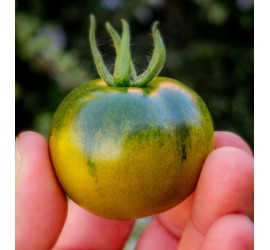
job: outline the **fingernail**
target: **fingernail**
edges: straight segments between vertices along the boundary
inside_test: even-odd
[[[21,157],[20,150],[19,141],[19,137],[17,137],[15,143],[15,178],[17,178],[19,174],[21,166],[22,159]]]

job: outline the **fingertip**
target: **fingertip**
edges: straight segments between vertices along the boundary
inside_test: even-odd
[[[214,180],[220,177],[225,178],[227,174],[236,178],[243,179],[241,180],[246,181],[247,179],[244,178],[245,174],[249,181],[253,180],[254,172],[254,157],[244,150],[243,149],[229,146],[218,148],[211,152],[207,158],[206,158],[202,172],[202,178],[206,177],[210,178]],[[227,182],[230,182],[229,178]]]
[[[205,241],[202,250],[226,249],[240,249],[238,250],[254,249],[254,225],[252,221],[247,217],[243,215],[239,214],[230,214],[225,216],[224,216],[217,220],[210,228],[205,237]]]
[[[178,244],[179,242],[179,238],[172,233],[163,223],[158,216],[155,216],[145,229],[142,234],[140,238],[136,247],[136,249],[140,250],[157,249],[177,249]]]
[[[232,132],[226,131],[216,131],[214,135],[215,141],[214,139],[215,143],[214,148],[216,149],[222,147],[233,147],[241,149],[248,153],[248,154],[253,155],[253,153],[250,147],[244,139],[238,135]]]
[[[47,162],[48,161],[46,157],[47,151],[47,143],[45,138],[41,135],[35,132],[29,131],[24,131],[26,132],[22,132],[17,136],[15,144],[16,150],[15,149],[16,157],[16,181],[20,174],[21,174],[22,166],[26,166],[28,165],[27,161],[25,164],[25,161],[31,160],[36,162],[35,158],[39,158],[41,154],[42,158],[41,159],[43,158],[43,152],[45,152],[45,159],[43,159]]]
[[[192,249],[213,250],[219,249],[217,250],[237,249],[239,250],[254,249],[254,225],[252,221],[246,216],[242,214],[228,214],[219,218],[212,224],[207,232],[202,232],[196,227],[192,221],[190,221],[185,230],[182,238],[179,245],[178,250]]]
[[[218,163],[222,164],[223,162],[226,166],[230,167],[234,167],[232,166],[238,167],[238,163],[239,163],[244,166],[252,166],[252,170],[253,168],[253,164],[254,160],[253,156],[244,150],[243,149],[231,146],[226,146],[215,149],[211,152],[206,159],[204,164],[210,164],[211,167],[216,168],[212,162]],[[205,167],[204,165],[203,170]]]
[[[21,150],[27,150],[34,145],[41,146],[43,147],[47,145],[47,142],[45,138],[40,134],[36,132],[32,131],[26,131],[19,133],[19,134],[16,138],[16,143]]]

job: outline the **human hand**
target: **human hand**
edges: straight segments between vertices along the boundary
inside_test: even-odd
[[[215,150],[207,157],[195,192],[179,205],[168,211],[154,216],[152,220],[142,234],[137,245],[137,249],[208,249],[253,249],[253,215],[254,211],[253,192],[254,181],[253,158],[252,152],[246,143],[238,136],[229,132],[215,132]],[[122,249],[134,224],[134,220],[122,221],[117,221],[100,218],[84,210],[71,201],[67,201],[64,193],[56,180],[50,160],[47,141],[37,133],[31,132],[23,132],[19,136],[16,143],[16,249],[22,250],[27,249],[95,249],[99,250]]]

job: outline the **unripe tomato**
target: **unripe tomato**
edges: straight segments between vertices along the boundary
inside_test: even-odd
[[[130,219],[143,217],[162,212],[180,203],[194,190],[199,177],[203,162],[213,148],[213,123],[209,112],[204,102],[195,92],[180,82],[170,78],[153,76],[145,85],[124,83],[119,80],[117,85],[110,84],[101,79],[94,80],[80,86],[70,93],[61,104],[54,115],[49,139],[50,153],[57,178],[68,196],[78,204],[97,215],[113,219]],[[116,47],[120,42],[116,34],[115,38]],[[103,79],[111,78],[101,74]],[[122,53],[118,50],[118,55]]]

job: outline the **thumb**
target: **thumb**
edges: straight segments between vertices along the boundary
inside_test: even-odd
[[[16,249],[51,249],[56,241],[65,221],[67,209],[67,204],[65,195],[58,184],[54,174],[50,160],[47,141],[39,134],[32,132],[25,132],[20,134],[16,141],[16,185],[15,189],[16,201],[15,209],[16,213]]]

